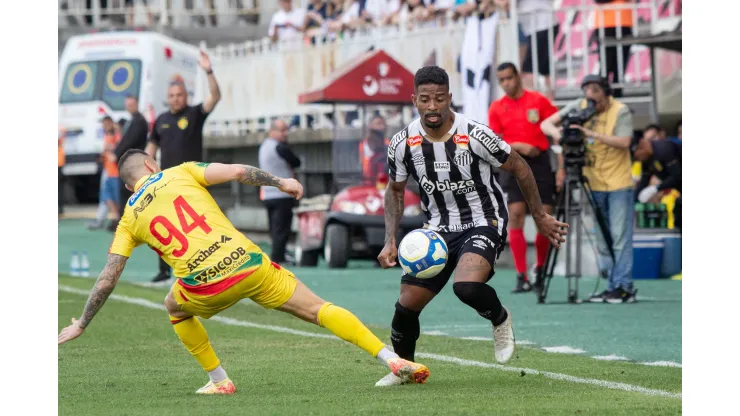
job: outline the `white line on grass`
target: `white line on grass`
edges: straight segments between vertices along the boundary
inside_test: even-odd
[[[517,372],[534,375],[542,375],[549,378],[576,383],[586,384],[613,389],[634,392],[650,396],[660,396],[674,398],[682,398],[681,394],[646,388],[629,384],[595,379],[582,378],[558,373],[547,372],[534,369],[511,367],[502,365],[464,359],[456,357],[427,353],[417,353],[416,356],[426,358],[468,366],[484,368],[492,368],[509,372]],[[230,325],[262,329],[308,337],[331,339],[340,339],[332,335],[303,331],[279,326],[259,324],[220,316],[214,316],[208,321],[215,321]],[[141,298],[137,298],[114,294],[108,296],[114,300],[158,310],[167,310],[162,303],[157,303]],[[58,289],[64,292],[86,296],[90,295],[88,291],[82,290],[64,285],[59,285]]]
[[[613,389],[635,392],[651,396],[659,396],[675,398],[681,398],[681,394],[646,388],[629,384],[595,379],[582,378],[558,373],[549,372],[526,368],[511,367],[498,364],[488,363],[435,354],[425,353],[416,353],[417,357],[426,358],[453,363],[465,366],[471,366],[485,368],[491,368],[509,372],[515,372],[524,373],[530,375],[541,375],[549,378],[576,383],[593,385]]]

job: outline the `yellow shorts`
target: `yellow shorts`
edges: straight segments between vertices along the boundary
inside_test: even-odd
[[[266,254],[262,253],[263,261],[261,265],[250,273],[235,274],[219,282],[220,287],[209,285],[209,290],[201,290],[189,289],[183,286],[179,280],[174,283],[172,287],[173,296],[183,311],[206,319],[230,307],[242,299],[248,298],[267,309],[274,309],[287,302],[294,293],[297,283],[295,276],[292,272],[270,261]]]

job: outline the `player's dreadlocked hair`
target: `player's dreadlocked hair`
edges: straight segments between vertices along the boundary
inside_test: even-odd
[[[449,87],[449,77],[445,70],[437,66],[426,66],[419,69],[416,73],[414,79],[414,83],[415,91],[420,85],[429,84],[443,85]]]
[[[125,184],[136,185],[129,182],[134,179],[132,177],[133,175],[131,163],[126,164],[133,155],[133,161],[141,157],[147,157],[148,155],[145,151],[138,149],[129,149],[122,155],[118,162],[119,175],[122,182]]]

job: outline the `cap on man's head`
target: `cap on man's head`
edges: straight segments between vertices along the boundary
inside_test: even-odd
[[[581,89],[584,89],[587,85],[592,84],[598,84],[604,91],[607,95],[611,95],[611,89],[609,83],[607,79],[599,75],[593,74],[589,74],[584,77],[581,82]]]

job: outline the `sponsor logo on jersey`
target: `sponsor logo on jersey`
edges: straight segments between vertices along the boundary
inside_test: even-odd
[[[389,144],[388,149],[388,158],[392,160],[395,158],[396,150],[399,144],[405,141],[408,133],[406,128],[405,128],[399,132],[395,135],[394,135]]]
[[[214,253],[219,250],[221,246],[219,242],[216,242],[204,250],[200,250],[191,257],[188,261],[187,265],[190,272],[194,272],[197,268],[200,265]]]
[[[435,161],[434,164],[434,171],[437,172],[450,172],[450,163],[447,161]]]
[[[416,135],[418,136],[413,136],[409,137],[407,142],[410,147],[419,145],[421,144],[423,140],[422,136]]]
[[[423,155],[421,154],[417,154],[412,157],[412,161],[415,166],[420,166],[425,164],[425,159]]]
[[[469,143],[469,138],[467,135],[463,135],[455,134],[453,138],[454,143],[455,143],[459,145],[468,145]]]
[[[472,180],[451,181],[447,180],[434,182],[430,180],[425,176],[423,176],[420,182],[420,186],[426,193],[431,195],[435,190],[440,192],[451,191],[458,195],[464,194],[471,192],[475,189],[475,182]]]
[[[139,201],[139,205],[133,209],[135,219],[138,219],[138,215],[144,211],[153,201],[156,197],[156,192],[164,187],[172,181],[171,180],[159,187],[154,187],[151,193],[148,193]]]
[[[238,247],[219,261],[216,265],[212,266],[195,276],[193,279],[200,283],[205,283],[218,277],[224,275],[226,275],[233,271],[248,261],[251,257],[244,248]]]
[[[469,132],[469,136],[475,139],[492,154],[495,154],[500,151],[499,142],[500,144],[500,138],[491,131],[485,127],[481,125],[475,124],[469,124],[470,131]]]
[[[458,166],[467,166],[472,163],[473,159],[471,152],[467,150],[460,150],[456,152],[453,161]]]
[[[163,172],[159,172],[152,176],[142,185],[140,189],[136,191],[128,201],[128,206],[133,206],[150,185],[160,180],[163,176]]]

